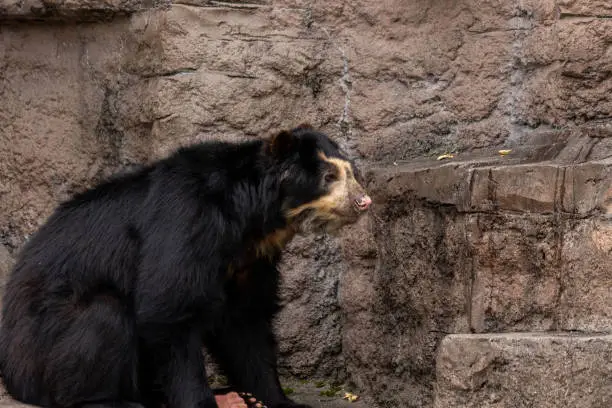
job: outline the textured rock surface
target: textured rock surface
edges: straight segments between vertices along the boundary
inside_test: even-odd
[[[368,390],[379,402],[399,406],[428,406],[433,395],[430,385],[435,380],[434,363],[439,342],[447,333],[543,330],[609,331],[612,324],[611,266],[610,247],[612,240],[612,161],[608,158],[599,161],[578,152],[607,146],[607,139],[590,135],[610,135],[604,125],[598,132],[591,128],[563,136],[556,134],[540,135],[538,145],[524,145],[503,158],[493,150],[463,155],[448,162],[418,161],[371,169],[370,185],[376,207],[371,221],[373,234],[366,245],[359,245],[354,237],[350,242],[360,248],[347,254],[350,272],[341,283],[341,305],[346,314],[343,349],[349,374],[359,387]]]
[[[128,14],[158,6],[169,5],[172,0],[0,0],[0,20],[40,20],[47,21],[51,20],[72,21],[98,21],[111,18],[120,15]]]
[[[288,248],[282,268],[283,274],[283,303],[287,306],[277,321],[281,359],[281,373],[303,377],[316,376],[329,376],[343,379],[346,375],[342,362],[342,335],[341,312],[338,301],[338,288],[345,271],[338,242],[325,236],[317,237],[297,237]]]
[[[369,389],[378,400],[393,405],[424,406],[432,396],[429,385],[435,378],[433,367],[438,343],[447,333],[540,330],[606,331],[612,326],[612,304],[610,270],[612,263],[609,250],[612,237],[610,214],[612,210],[612,163],[609,158],[602,160],[579,152],[606,149],[608,130],[605,125],[597,131],[592,127],[566,135],[552,134],[539,135],[536,145],[524,145],[505,157],[486,150],[446,162],[420,161],[372,169],[370,186],[376,205],[372,221],[374,234],[367,250],[348,253],[350,276],[341,283],[341,306],[346,312],[344,335],[344,353],[351,378],[361,387]]]
[[[279,319],[283,374],[328,376],[352,380],[371,406],[427,407],[432,404],[436,348],[447,333],[529,330],[609,330],[612,324],[610,281],[612,239],[610,173],[612,150],[612,22],[609,2],[593,0],[462,0],[453,2],[313,0],[210,1],[198,0],[164,1],[0,1],[0,179],[0,243],[14,253],[60,200],[118,169],[163,155],[181,144],[211,138],[235,140],[262,136],[306,120],[330,133],[367,168],[375,206],[372,215],[344,232],[341,238],[305,237],[293,243],[283,266],[286,309]],[[433,160],[439,153],[459,152],[451,162]],[[42,25],[23,21],[31,19],[65,21]],[[497,148],[513,148],[511,155],[499,158]]]
[[[573,17],[612,17],[612,4],[606,0],[560,0],[558,3],[560,11],[563,15]]]
[[[0,302],[1,304],[3,289],[5,284],[8,277],[9,272],[12,267],[14,260],[8,249],[4,245],[0,244]],[[2,313],[0,310],[0,314]]]
[[[0,27],[0,99],[11,103],[2,103],[0,110],[1,135],[0,152],[2,159],[0,163],[0,221],[2,242],[16,248],[49,214],[56,203],[122,165],[121,154],[121,137],[113,120],[116,109],[112,98],[122,84],[130,81],[130,75],[122,71],[129,22],[123,20],[101,25],[56,25],[51,27],[40,25],[13,25]]]
[[[530,407],[551,408],[563,407],[590,408],[603,408],[611,405],[612,397],[612,335],[565,335],[515,333],[511,334],[450,335],[441,344],[438,359],[438,377],[434,408],[484,408],[488,407],[505,408]]]

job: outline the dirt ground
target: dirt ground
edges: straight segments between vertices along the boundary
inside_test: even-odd
[[[314,382],[301,382],[296,381],[292,382],[285,382],[284,387],[293,391],[290,396],[297,402],[309,404],[314,408],[364,408],[367,406],[364,402],[359,400],[351,403],[343,399],[344,391],[341,387],[337,387],[336,396],[322,396],[321,392],[329,391],[330,387],[327,384],[323,386]],[[14,401],[8,395],[0,382],[0,408],[25,408],[30,406]]]

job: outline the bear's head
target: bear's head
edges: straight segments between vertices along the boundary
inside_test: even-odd
[[[356,222],[366,211],[372,202],[360,182],[361,178],[353,162],[342,152],[337,143],[324,134],[315,130],[310,125],[302,125],[289,131],[283,131],[268,139],[266,145],[269,154],[274,157],[278,164],[283,205],[283,211],[289,224],[304,232],[335,232],[345,225]]]

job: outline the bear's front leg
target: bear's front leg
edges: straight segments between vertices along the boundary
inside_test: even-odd
[[[277,367],[277,354],[275,338],[270,324],[265,320],[246,321],[238,318],[234,318],[207,337],[206,346],[223,371],[228,377],[231,384],[235,389],[253,394],[255,398],[261,401],[269,408],[311,408],[310,406],[296,403],[292,401],[284,394],[278,378]]]
[[[203,343],[201,337],[201,333],[193,328],[181,333],[178,329],[172,333],[171,337],[163,340],[156,339],[155,344],[147,343],[148,354],[155,364],[147,364],[148,369],[153,369],[156,373],[147,373],[159,381],[169,408],[218,408],[212,391],[208,384],[205,369],[204,358],[202,352]]]

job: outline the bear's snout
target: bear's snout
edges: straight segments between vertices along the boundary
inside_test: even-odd
[[[372,199],[366,194],[363,194],[363,195],[355,199],[355,204],[358,209],[362,211],[363,211],[367,210],[372,203]]]

